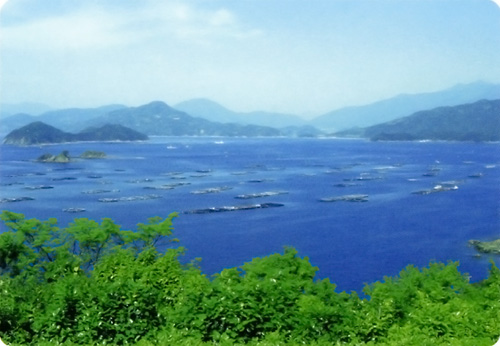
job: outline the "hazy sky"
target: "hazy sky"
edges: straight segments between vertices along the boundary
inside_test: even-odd
[[[161,99],[171,105],[192,98],[209,98],[237,111],[263,110],[315,115],[345,106],[366,104],[401,93],[414,93],[440,90],[457,84],[477,81],[500,82],[500,7],[490,0],[149,0],[7,0],[0,12],[0,101],[5,103],[42,102],[54,107],[90,107],[113,103],[134,106]]]

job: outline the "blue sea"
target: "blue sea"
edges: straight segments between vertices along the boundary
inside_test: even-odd
[[[472,282],[486,278],[490,261],[500,262],[498,257],[487,255],[478,256],[468,244],[469,239],[492,240],[500,237],[500,143],[419,142],[371,142],[359,140],[322,139],[157,137],[142,143],[78,143],[32,147],[0,146],[0,209],[23,213],[29,218],[57,218],[63,227],[76,218],[101,219],[109,216],[127,230],[153,216],[165,216],[174,211],[179,212],[174,233],[186,249],[185,262],[200,257],[202,271],[209,276],[228,267],[239,266],[253,258],[283,251],[284,246],[293,246],[318,269],[317,278],[328,278],[337,285],[337,291],[361,291],[364,285],[397,274],[407,265],[426,266],[431,261],[460,261],[460,271],[470,274]],[[56,154],[66,149],[74,158],[89,149],[107,152],[107,159],[79,160],[67,164],[41,163],[34,161],[44,153]],[[272,207],[201,213],[210,208],[268,205]],[[321,202],[321,198],[333,198],[333,202]],[[354,195],[361,198],[335,198]],[[1,224],[0,231],[7,229]]]

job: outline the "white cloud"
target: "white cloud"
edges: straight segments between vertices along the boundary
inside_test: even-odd
[[[463,14],[470,12],[468,7],[460,9],[447,3],[413,2],[407,5],[380,5],[374,14],[372,4],[356,0],[347,12],[334,1],[313,7],[296,0],[294,7],[283,2],[216,0],[112,0],[10,0],[2,10],[1,37],[0,86],[3,100],[38,101],[58,106],[79,106],[119,102],[137,105],[155,99],[176,102],[195,97],[209,97],[237,110],[271,109],[288,112],[296,110],[326,112],[330,108],[358,104],[402,92],[415,92],[449,86],[458,81],[483,79],[498,80],[499,72],[496,64],[498,40],[493,33],[499,30],[491,12],[492,0],[482,0],[488,8],[462,23]],[[441,16],[428,16],[430,8],[439,13],[443,5],[450,17],[444,23]],[[355,21],[369,14],[369,20]]]
[[[2,28],[2,46],[6,49],[17,49],[26,51],[35,50],[84,49],[95,48],[103,48],[122,43],[122,37],[116,30],[119,25],[117,19],[99,11],[86,11],[62,17],[50,17],[17,25],[9,26]]]
[[[0,0],[0,11],[5,4],[6,4],[7,0]]]
[[[174,40],[182,40],[182,44],[207,44],[222,39],[243,39],[260,34],[260,30],[246,29],[232,12],[223,8],[212,10],[205,9],[184,3],[178,3],[170,2],[145,2],[142,8],[112,10],[92,5],[79,9],[75,12],[61,16],[46,17],[17,25],[3,26],[1,36],[1,44],[6,49],[17,49],[25,51],[34,50],[77,50],[100,49],[139,43],[143,41],[160,39],[169,41]]]
[[[187,40],[192,43],[201,43],[205,44],[210,42],[228,38],[237,39],[241,39],[256,36],[262,32],[259,30],[245,27],[240,21],[235,14],[227,9],[222,8],[211,10],[193,6],[185,3],[167,2],[162,3],[157,3],[152,6],[144,8],[144,10],[138,17],[139,21],[157,22],[155,29],[155,33],[158,30],[165,35],[171,35],[175,38],[183,40]]]
[[[225,9],[220,9],[210,15],[209,19],[209,23],[213,26],[217,26],[217,27],[229,25],[233,25],[234,24],[236,20],[233,14],[229,11]]]

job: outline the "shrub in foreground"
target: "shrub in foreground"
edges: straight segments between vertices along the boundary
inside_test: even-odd
[[[72,344],[203,345],[440,345],[492,345],[500,333],[500,271],[492,262],[489,278],[473,285],[459,272],[457,263],[432,263],[422,270],[409,265],[397,276],[366,286],[362,298],[355,293],[337,292],[330,280],[315,280],[316,267],[312,266],[307,258],[301,258],[293,248],[286,248],[283,253],[254,259],[240,267],[226,269],[209,279],[202,274],[195,262],[184,264],[178,259],[185,251],[174,244],[172,221],[178,215],[174,213],[165,218],[153,217],[133,231],[123,230],[110,219],[103,219],[100,223],[86,219],[77,219],[65,228],[60,228],[55,219],[45,220],[27,219],[21,214],[5,211],[0,215],[8,230],[0,234],[0,335],[6,343],[27,345]],[[156,250],[159,243],[168,244],[165,252]]]

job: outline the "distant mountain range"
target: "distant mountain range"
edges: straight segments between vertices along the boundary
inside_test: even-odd
[[[482,82],[467,84],[460,84],[448,89],[436,92],[416,94],[403,94],[384,100],[362,106],[348,107],[332,111],[316,118],[311,123],[312,125],[328,132],[339,131],[356,127],[365,127],[389,121],[409,115],[419,111],[431,109],[443,106],[452,106],[474,102],[483,99],[500,99],[500,84],[494,84]]]
[[[64,131],[74,133],[91,126],[102,126],[106,124],[119,124],[149,135],[174,136],[268,136],[315,137],[345,129],[349,135],[365,136],[366,127],[383,123],[407,116],[417,112],[445,106],[454,106],[471,103],[481,99],[500,99],[500,84],[479,82],[468,84],[463,84],[438,92],[409,95],[405,94],[371,104],[357,107],[349,107],[330,112],[308,122],[294,115],[268,112],[254,112],[244,113],[232,111],[215,102],[205,99],[196,99],[183,102],[172,107],[158,100],[138,107],[127,107],[123,105],[110,105],[87,109],[77,108],[47,111],[38,116],[21,113],[2,118],[0,122],[0,133],[6,133],[38,120]]]
[[[160,101],[156,101],[137,107],[127,107],[120,105],[111,105],[89,109],[67,109],[47,112],[37,117],[25,114],[19,114],[5,118],[1,124],[3,132],[8,132],[36,121],[41,121],[46,124],[68,132],[74,132],[90,126],[102,126],[106,124],[119,124],[149,135],[174,136],[238,136],[242,137],[271,136],[291,136],[312,137],[322,134],[322,132],[310,126],[291,126],[281,129],[250,124],[228,123],[220,123],[193,116],[179,110],[175,109]]]
[[[3,143],[10,145],[34,145],[73,142],[80,141],[130,141],[147,140],[148,136],[118,124],[107,124],[101,127],[89,128],[76,134],[65,132],[42,122],[34,122],[13,131],[6,136]]]
[[[136,130],[152,135],[175,136],[281,136],[280,131],[274,128],[254,125],[245,125],[234,123],[220,123],[214,122],[201,118],[191,116],[186,113],[173,108],[160,101],[156,101],[142,106],[126,108],[113,111],[93,120],[92,123],[96,124],[109,123],[118,123]]]
[[[316,137],[320,135],[314,127],[277,129],[255,125],[225,124],[213,122],[200,118],[194,118],[163,103],[157,101],[143,106],[119,109],[92,120],[96,126],[88,128],[76,134],[65,132],[42,122],[34,122],[13,131],[6,136],[3,144],[20,145],[28,145],[82,141],[109,141],[116,140],[125,141],[144,140],[149,137],[131,128],[140,129],[152,135],[183,136],[291,136]],[[482,100],[469,104],[441,107],[430,110],[420,111],[409,116],[365,128],[356,128],[332,134],[337,137],[355,137],[389,141],[398,140],[444,140],[467,141],[500,141],[500,99],[498,100]]]
[[[30,102],[24,102],[16,104],[6,103],[0,103],[0,116],[5,117],[12,115],[21,113],[34,115],[38,115],[47,112],[53,109],[46,104]]]
[[[234,112],[211,100],[201,98],[185,101],[175,105],[174,108],[185,112],[193,116],[203,118],[212,121],[224,123],[229,123],[250,124],[277,128],[281,128],[293,126],[302,126],[307,124],[307,121],[295,115],[289,114],[277,113],[261,111],[247,112]]]
[[[78,132],[89,126],[90,120],[104,115],[114,110],[126,108],[124,105],[107,105],[102,107],[92,108],[73,108],[47,111],[38,116],[22,113],[17,114],[3,118],[0,124],[0,133],[6,133],[35,121],[40,121],[68,132]]]
[[[430,110],[416,112],[412,115],[388,122],[360,129],[349,130],[336,134],[340,136],[351,136],[368,138],[372,140],[444,140],[467,141],[500,141],[500,99],[496,100],[481,100],[473,103],[456,106],[440,107]]]

